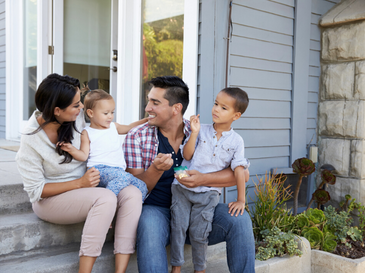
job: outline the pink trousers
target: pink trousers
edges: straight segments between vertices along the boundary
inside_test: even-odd
[[[114,254],[131,254],[135,252],[136,235],[137,227],[142,208],[142,194],[135,186],[131,185],[123,189],[117,196],[111,191],[101,187],[91,188],[84,188],[70,191],[54,196],[43,199],[37,202],[33,203],[33,209],[36,215],[43,220],[57,224],[72,224],[85,221],[83,230],[79,255],[84,256],[96,257],[100,255],[108,231],[116,211]]]

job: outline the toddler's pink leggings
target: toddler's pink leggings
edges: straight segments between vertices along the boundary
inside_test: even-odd
[[[70,191],[54,196],[43,199],[37,202],[33,203],[33,210],[38,217],[46,221],[57,224],[73,224],[85,221],[81,241],[81,245],[79,255],[84,256],[96,257],[100,255],[107,233],[116,211],[115,239],[114,246],[114,253],[130,254],[135,252],[136,232],[138,223],[142,207],[142,193],[134,186],[130,185],[122,190],[117,196],[111,191],[101,187],[91,188],[84,188]]]

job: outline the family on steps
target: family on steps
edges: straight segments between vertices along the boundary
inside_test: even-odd
[[[168,272],[166,246],[171,244],[171,258],[172,272],[179,272],[184,261],[184,243],[192,244],[194,272],[206,272],[206,246],[226,241],[227,261],[230,272],[255,272],[255,247],[251,219],[245,210],[245,184],[249,176],[249,162],[244,156],[244,144],[242,138],[231,129],[232,122],[240,118],[247,108],[249,100],[246,92],[238,88],[225,88],[218,93],[212,109],[213,124],[200,124],[199,115],[190,117],[190,122],[182,117],[189,103],[189,88],[179,77],[171,76],[154,78],[150,82],[151,87],[145,109],[149,117],[128,125],[121,125],[113,121],[115,105],[113,98],[103,90],[92,90],[84,97],[85,110],[81,98],[79,80],[71,77],[51,74],[41,82],[35,96],[36,110],[30,118],[22,135],[20,147],[16,157],[16,161],[35,214],[41,219],[57,224],[71,224],[85,221],[81,240],[79,272],[91,272],[96,259],[100,254],[109,228],[115,216],[115,234],[114,238],[115,272],[126,272],[130,256],[137,249],[138,270],[142,273],[155,272],[159,273]],[[238,192],[237,201],[228,204],[218,203],[222,187],[236,186]],[[188,166],[187,175],[180,177],[175,175],[174,168],[180,166]],[[85,127],[84,111],[91,124]],[[123,145],[118,134],[127,134]]]

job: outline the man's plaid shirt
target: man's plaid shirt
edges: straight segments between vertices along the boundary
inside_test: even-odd
[[[158,130],[156,126],[150,126],[146,123],[141,125],[130,130],[125,139],[123,146],[127,168],[143,169],[147,170],[152,163],[152,162],[157,155],[159,142],[158,137]],[[189,121],[183,118],[184,126],[184,132],[186,139],[189,137],[191,130]]]

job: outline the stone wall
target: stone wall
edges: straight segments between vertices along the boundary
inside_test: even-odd
[[[331,197],[331,204],[335,204],[344,199],[344,195],[349,194],[365,205],[365,21],[358,20],[353,22],[341,24],[337,23],[322,30],[322,46],[321,81],[320,85],[318,133],[319,139],[319,166],[326,164],[332,164],[338,172],[336,184],[327,187]]]

